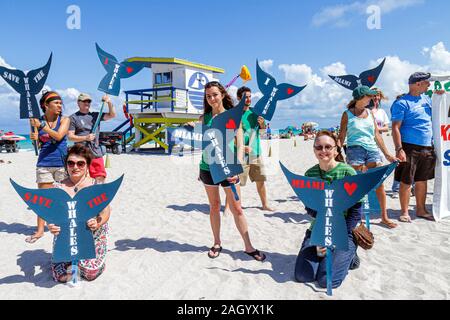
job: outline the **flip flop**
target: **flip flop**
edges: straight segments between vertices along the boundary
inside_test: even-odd
[[[408,223],[412,223],[411,218],[410,216],[401,215],[399,218],[400,223],[401,222]]]
[[[265,254],[260,252],[259,250],[256,250],[250,253],[244,251],[246,254],[250,256],[254,259],[258,261],[262,262],[266,259],[266,255]]]
[[[220,254],[221,250],[222,252],[222,248],[221,246],[219,247],[218,248],[213,246],[214,247],[211,247],[209,252],[208,253],[208,257],[212,259],[213,259],[217,258]],[[211,252],[213,253],[214,255],[212,255]],[[216,253],[218,254],[216,255],[215,255]]]
[[[31,236],[29,236],[25,238],[25,242],[32,244],[34,243],[42,237],[43,236],[37,237],[34,235]]]
[[[382,225],[390,229],[396,228],[398,225],[392,221],[385,221],[381,220],[380,223]]]
[[[428,221],[435,221],[435,220],[432,214],[428,214],[424,215],[416,215],[416,218],[424,219]]]

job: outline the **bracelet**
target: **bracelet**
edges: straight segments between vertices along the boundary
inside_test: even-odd
[[[403,148],[402,147],[399,147],[394,150],[397,152],[401,151],[399,150],[403,150]]]

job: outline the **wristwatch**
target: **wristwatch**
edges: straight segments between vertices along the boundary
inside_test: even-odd
[[[47,127],[47,125],[46,121],[42,120],[44,121],[41,121],[41,123],[39,127],[39,130],[42,130],[46,125]]]

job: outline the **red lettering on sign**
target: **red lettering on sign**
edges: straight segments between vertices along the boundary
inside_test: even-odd
[[[51,208],[51,203],[52,205],[53,201],[54,200],[48,199],[42,196],[34,195],[31,193],[26,193],[23,198],[25,202],[30,202],[37,205],[46,207],[47,208]]]
[[[106,193],[104,193],[94,198],[89,201],[88,202],[89,207],[92,208],[95,206],[98,206],[103,203],[107,201],[108,201],[108,199],[106,195]]]
[[[443,137],[444,141],[449,141],[450,139],[450,125],[441,125],[441,136]]]

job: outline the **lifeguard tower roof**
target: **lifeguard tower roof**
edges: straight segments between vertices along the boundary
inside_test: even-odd
[[[133,62],[144,63],[147,68],[152,68],[152,64],[175,64],[187,66],[208,71],[215,73],[225,73],[224,69],[220,68],[199,63],[188,61],[183,59],[175,58],[153,57],[134,57],[126,60],[129,62]]]

